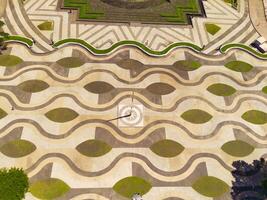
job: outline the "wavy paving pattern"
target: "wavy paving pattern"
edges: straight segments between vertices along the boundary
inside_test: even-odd
[[[262,156],[266,153],[267,106],[266,97],[267,75],[266,62],[240,50],[232,50],[224,55],[216,56],[205,56],[189,49],[178,49],[161,58],[151,57],[131,47],[122,48],[109,55],[96,56],[77,46],[62,47],[56,51],[41,55],[34,53],[25,46],[18,44],[11,44],[0,59],[0,158],[1,166],[8,167],[12,166],[23,167],[29,175],[31,186],[26,199],[58,198],[63,200],[80,199],[127,200],[135,190],[142,194],[144,199],[163,200],[175,199],[192,200],[230,200],[229,186],[232,179],[230,171],[232,162],[241,158],[249,162],[255,158]],[[126,116],[127,120],[115,119],[121,117],[119,107],[128,107],[137,109],[131,116]],[[55,187],[62,188],[55,192],[47,193],[41,192]],[[10,56],[7,64],[3,58]],[[204,183],[210,187],[209,192],[205,188]],[[137,122],[141,117],[142,123]],[[124,124],[131,121],[135,123]]]

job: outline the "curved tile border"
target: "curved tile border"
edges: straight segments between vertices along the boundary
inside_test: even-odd
[[[74,162],[68,157],[65,155],[61,153],[48,153],[39,158],[34,164],[25,170],[28,174],[29,173],[33,171],[45,160],[51,158],[58,158],[66,162],[72,170],[73,171],[81,176],[90,177],[100,176],[107,173],[111,171],[118,162],[124,158],[135,158],[139,160],[144,162],[151,170],[158,174],[162,176],[168,177],[177,176],[182,174],[189,170],[189,169],[197,159],[206,158],[208,158],[216,160],[225,170],[230,171],[233,169],[232,167],[227,164],[220,158],[216,155],[208,153],[200,153],[193,156],[189,158],[189,159],[183,166],[183,167],[175,171],[164,171],[158,168],[146,157],[142,155],[134,153],[123,153],[116,157],[110,164],[110,165],[103,169],[98,171],[86,171],[82,169]]]
[[[216,126],[209,134],[205,135],[197,135],[192,132],[184,126],[182,124],[175,122],[167,120],[160,120],[154,121],[142,128],[140,131],[133,135],[128,135],[112,123],[101,119],[89,119],[76,124],[69,129],[65,132],[59,135],[55,135],[46,131],[39,123],[33,120],[29,119],[17,119],[10,122],[0,129],[0,133],[4,132],[13,125],[22,123],[31,125],[35,127],[39,132],[42,135],[49,138],[54,139],[60,139],[65,138],[69,136],[77,129],[83,126],[90,124],[100,124],[105,125],[109,127],[114,130],[114,132],[118,133],[118,135],[127,139],[134,139],[139,137],[156,125],[160,125],[162,127],[158,127],[161,128],[167,125],[166,124],[175,126],[194,139],[203,140],[211,138],[218,134],[220,130],[221,129],[225,126],[232,125],[241,127],[255,137],[261,140],[266,140],[267,136],[263,136],[257,133],[249,127],[244,124],[240,122],[234,121],[224,121],[217,124]]]

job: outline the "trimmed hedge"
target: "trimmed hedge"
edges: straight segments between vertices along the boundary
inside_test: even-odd
[[[30,39],[22,36],[14,35],[10,35],[5,38],[4,39],[5,42],[11,42],[13,41],[23,43],[30,47],[33,46],[33,40]]]
[[[240,49],[249,53],[252,55],[261,59],[267,59],[267,53],[263,53],[259,52],[248,46],[243,44],[236,43],[232,43],[230,44],[226,44],[221,46],[220,49],[221,53],[225,54],[226,53],[231,49]]]
[[[125,46],[133,46],[138,48],[149,55],[154,56],[161,56],[165,55],[171,50],[175,48],[182,47],[184,47],[192,49],[198,52],[204,49],[194,44],[187,42],[180,42],[174,43],[165,48],[164,50],[160,51],[156,51],[149,48],[140,42],[128,40],[118,42],[114,44],[110,47],[106,49],[97,49],[85,41],[80,39],[70,38],[68,39],[64,39],[57,42],[52,46],[55,47],[59,47],[65,44],[75,44],[80,45],[87,49],[94,54],[97,54],[102,55],[107,54],[120,47]]]

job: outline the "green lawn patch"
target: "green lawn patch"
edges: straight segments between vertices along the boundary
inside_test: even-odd
[[[237,3],[237,0],[224,0],[224,2],[231,4],[233,8],[234,7],[236,10],[238,5]]]
[[[200,63],[196,61],[186,60],[180,60],[182,61],[178,61],[174,63],[174,67],[180,70],[185,71],[192,71],[196,70],[201,67],[201,64]]]
[[[35,182],[30,186],[29,190],[32,194],[34,196],[40,199],[42,199],[51,200],[62,196],[70,190],[70,188],[66,183],[61,180],[54,178],[50,178],[48,179],[42,180]]]
[[[210,23],[206,23],[205,25],[206,31],[212,35],[214,35],[221,30],[221,27],[215,24]]]
[[[165,157],[169,158],[170,157],[174,157],[180,154],[184,149],[184,147],[180,144],[172,140],[162,140],[153,144],[150,148],[150,150],[154,152],[156,154],[162,157]]]
[[[160,82],[158,83],[154,83],[148,86],[146,89],[150,92],[154,94],[161,95],[166,95],[171,93],[175,91],[175,88],[174,87],[170,85],[165,83],[160,83]]]
[[[225,64],[225,68],[226,67],[231,70],[238,72],[248,72],[253,69],[253,66],[245,62],[241,61],[230,61],[229,63]]]
[[[261,111],[255,110],[251,110],[246,112],[242,115],[242,117],[243,119],[251,123],[258,125],[262,125],[267,123],[267,113]]]
[[[35,151],[36,150],[36,146],[32,143],[26,140],[15,140],[8,142],[0,147],[0,152],[9,157],[16,158],[22,157],[27,155]]]
[[[83,87],[88,91],[92,93],[99,94],[101,94],[109,92],[113,90],[114,89],[116,89],[113,86],[108,83],[101,81],[97,81],[89,83]]]
[[[98,157],[104,155],[110,151],[113,148],[104,142],[99,140],[88,140],[80,144],[76,147],[77,151],[78,151],[82,154],[89,157]]]
[[[34,93],[42,91],[48,88],[49,86],[46,82],[39,80],[28,80],[30,81],[26,81],[18,85],[18,88],[23,91],[25,92]]]
[[[229,186],[223,181],[215,177],[211,176],[202,176],[204,177],[200,177],[192,186],[194,190],[203,195],[209,197],[218,197],[229,191]]]
[[[131,198],[135,193],[139,193],[142,195],[146,194],[151,188],[152,187],[150,183],[143,179],[139,177],[131,176],[133,177],[128,177],[123,179],[118,182],[113,186],[113,190],[117,192],[119,194],[127,198]]]
[[[228,85],[219,83],[218,84],[214,84],[208,87],[207,90],[211,93],[218,96],[229,96],[235,93],[236,92],[235,88],[232,87]]]
[[[0,119],[5,118],[3,117],[7,116],[7,113],[3,110],[0,108]]]
[[[54,109],[46,113],[45,116],[52,121],[60,123],[62,123],[70,121],[76,118],[77,116],[78,118],[78,113],[77,113],[71,109],[67,108],[56,108],[58,109]]]
[[[70,68],[74,68],[82,66],[85,63],[77,57],[67,57],[62,59],[61,59],[56,62],[58,64],[62,66],[63,67]]]
[[[23,62],[24,61],[20,58],[16,56],[12,55],[0,55],[0,66],[10,67],[15,66]]]
[[[247,143],[243,141],[239,140],[235,140],[225,143],[221,148],[222,150],[228,154],[237,157],[244,157],[250,154],[254,151],[254,147]]]
[[[262,93],[263,91],[266,95],[267,93],[267,86],[266,86],[262,89]]]
[[[189,110],[185,112],[181,115],[182,118],[187,121],[195,124],[202,124],[207,122],[211,120],[212,116],[208,113],[202,110],[196,109],[191,109],[193,110]]]
[[[40,30],[45,31],[52,31],[54,28],[54,23],[51,21],[46,21],[42,23],[37,26]]]

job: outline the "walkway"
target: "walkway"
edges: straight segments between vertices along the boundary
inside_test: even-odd
[[[232,8],[221,0],[209,0],[204,2],[207,18],[197,17],[193,18],[193,28],[177,26],[178,27],[162,26],[145,26],[139,25],[131,26],[127,25],[103,24],[99,24],[77,23],[72,20],[75,16],[70,14],[66,11],[58,10],[58,0],[29,0],[22,4],[17,0],[9,1],[6,11],[5,19],[7,26],[7,32],[28,36],[29,34],[36,39],[36,44],[33,49],[38,52],[46,52],[51,50],[50,41],[51,37],[55,41],[71,37],[85,40],[98,48],[106,48],[119,41],[126,40],[136,40],[145,44],[149,47],[155,50],[161,50],[172,43],[182,41],[192,42],[200,46],[206,45],[205,53],[211,54],[218,53],[215,51],[222,43],[233,42],[240,42],[248,44],[259,36],[254,29],[247,14],[244,9],[239,12]],[[54,32],[40,31],[37,27],[37,25],[47,20],[54,21]],[[215,35],[208,34],[205,29],[205,23],[214,23],[221,27],[221,30]],[[245,7],[245,1],[241,0],[242,8]],[[238,34],[240,30],[243,34]]]
[[[267,38],[267,22],[266,20],[264,7],[263,2],[262,0],[249,0],[249,11],[251,20],[255,28],[261,36],[263,36],[266,40]]]
[[[7,1],[5,0],[0,0],[0,6],[1,4],[0,9],[0,19],[2,17],[6,8]]]

